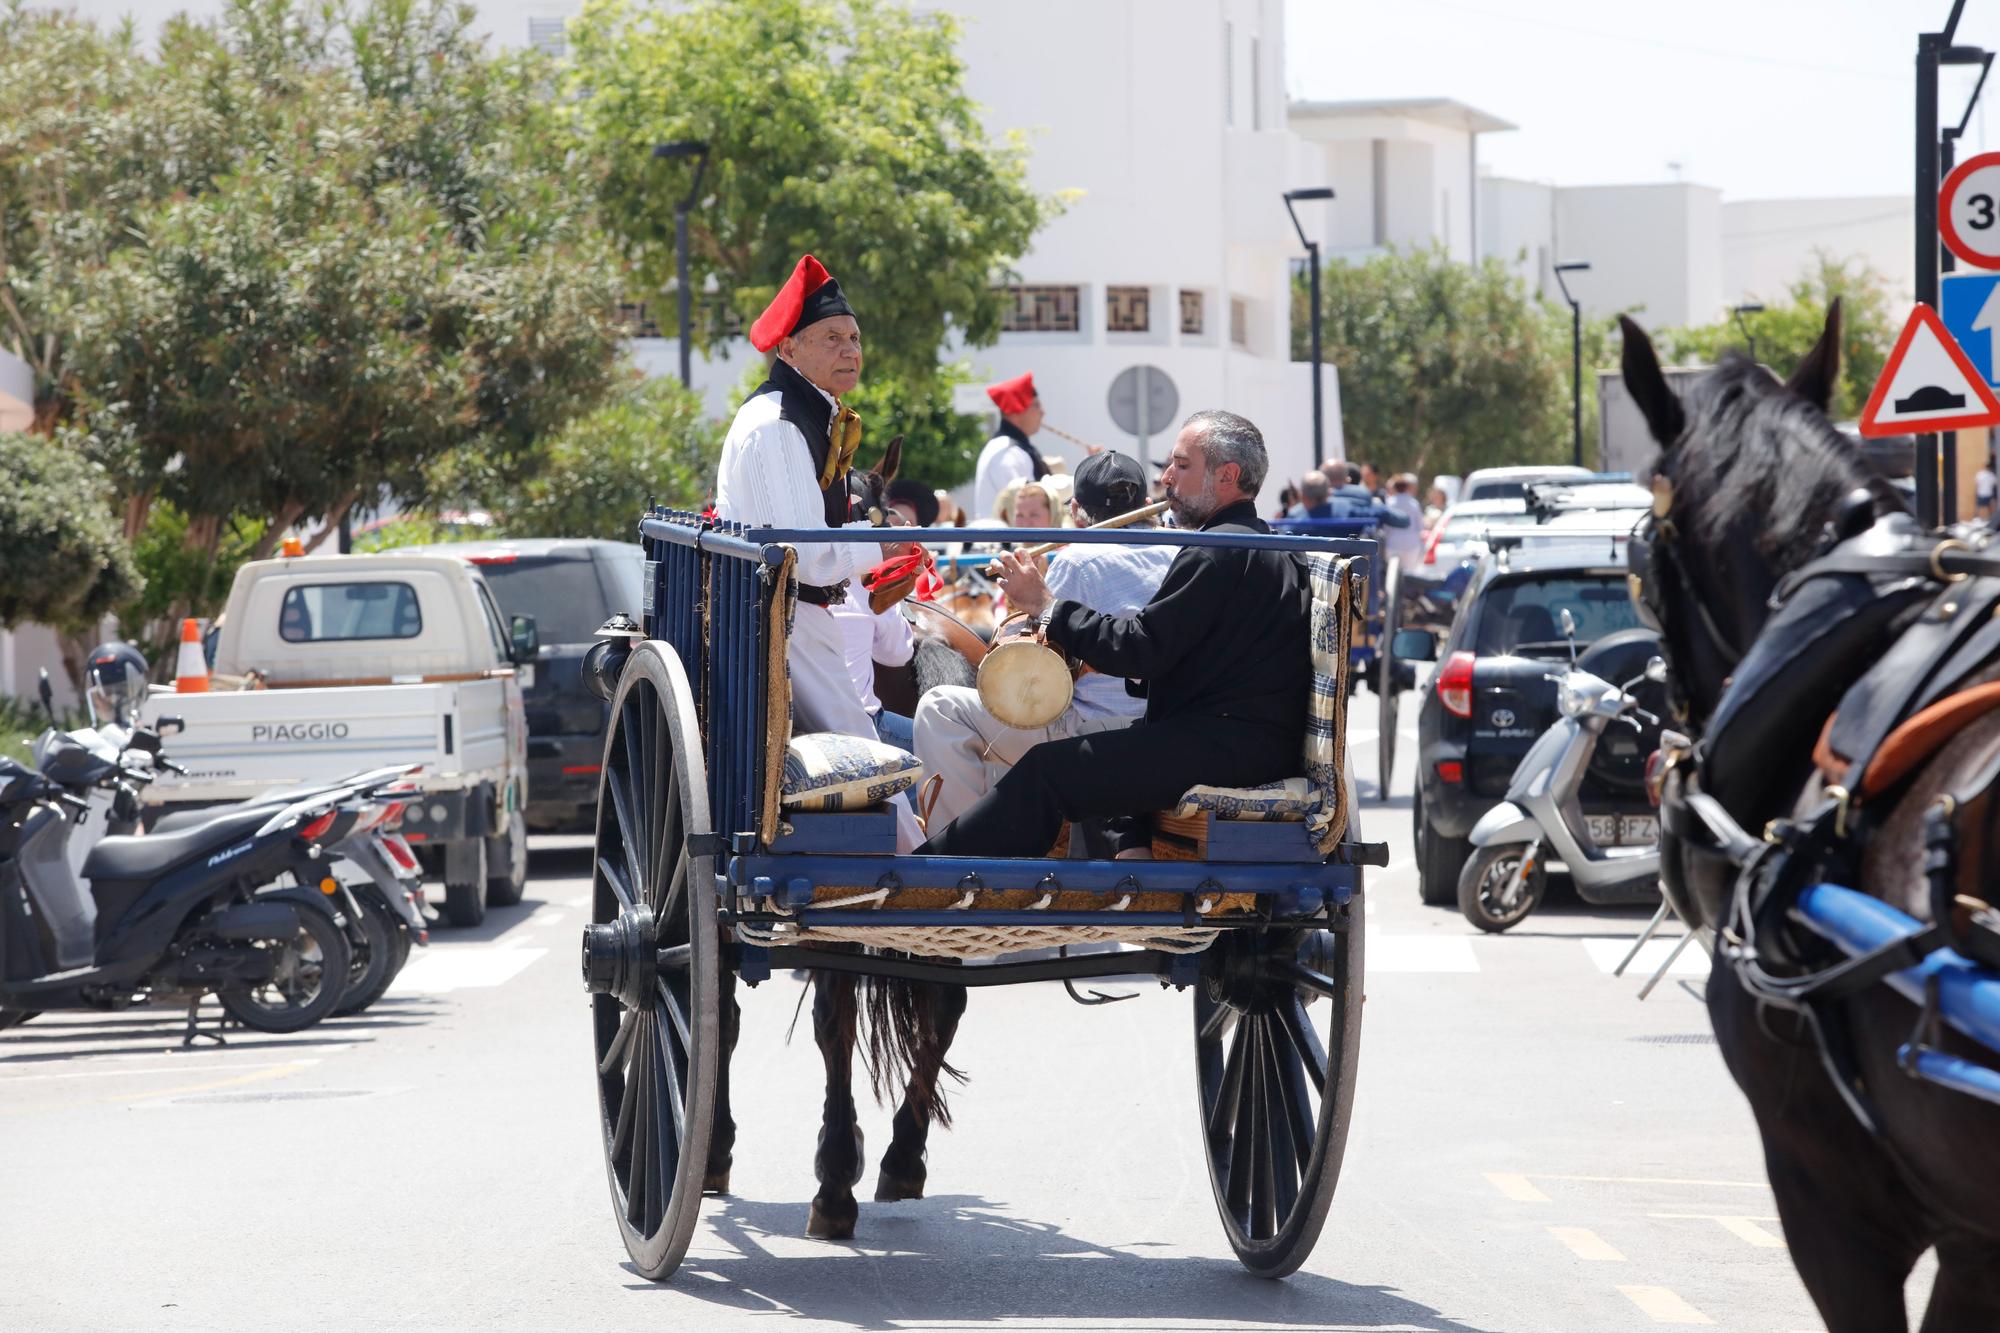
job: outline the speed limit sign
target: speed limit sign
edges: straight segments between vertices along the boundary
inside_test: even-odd
[[[1955,256],[1971,266],[2000,271],[2000,152],[1981,153],[1958,165],[1945,180],[1940,193],[1939,218],[1942,239]]]

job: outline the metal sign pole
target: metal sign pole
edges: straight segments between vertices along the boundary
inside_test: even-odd
[[[1140,366],[1137,371],[1136,382],[1137,389],[1136,400],[1138,446],[1139,460],[1143,469],[1150,468],[1150,437],[1152,425],[1150,418],[1150,367]]]
[[[1936,309],[1939,295],[1939,239],[1938,210],[1939,174],[1937,108],[1939,53],[1945,42],[1944,33],[1919,34],[1916,64],[1915,207],[1915,300]],[[1938,435],[1920,432],[1915,439],[1915,476],[1918,520],[1927,527],[1937,527],[1941,517]]]

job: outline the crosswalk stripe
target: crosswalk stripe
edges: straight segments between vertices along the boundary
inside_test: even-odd
[[[505,984],[548,952],[547,948],[466,945],[433,952],[407,966],[392,985],[397,991],[438,994],[464,988],[486,988]]]
[[[1547,1203],[1551,1201],[1548,1195],[1532,1184],[1526,1174],[1486,1172],[1484,1177],[1504,1196],[1513,1201],[1528,1203]]]
[[[1747,1215],[1724,1215],[1681,1213],[1652,1213],[1654,1218],[1712,1221],[1754,1248],[1784,1248],[1785,1244],[1781,1237],[1765,1229],[1760,1223],[1777,1222],[1778,1218]]]
[[[1548,1226],[1547,1231],[1580,1259],[1601,1262],[1623,1262],[1626,1256],[1586,1228],[1563,1226]]]
[[[1687,1325],[1712,1325],[1714,1321],[1693,1307],[1671,1290],[1665,1287],[1621,1284],[1616,1288],[1654,1322]]]
[[[1464,936],[1383,933],[1371,929],[1366,932],[1364,965],[1367,973],[1475,973],[1481,970],[1471,938]]]

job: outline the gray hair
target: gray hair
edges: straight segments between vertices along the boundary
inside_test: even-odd
[[[1256,496],[1268,472],[1268,458],[1261,433],[1254,424],[1242,416],[1224,410],[1205,410],[1193,414],[1184,423],[1183,430],[1194,429],[1199,433],[1200,445],[1210,471],[1232,462],[1239,466],[1238,488],[1247,495]]]

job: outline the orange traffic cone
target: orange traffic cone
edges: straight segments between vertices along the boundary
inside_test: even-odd
[[[178,693],[208,692],[209,688],[209,673],[203,649],[200,622],[195,618],[184,619],[174,687]]]

